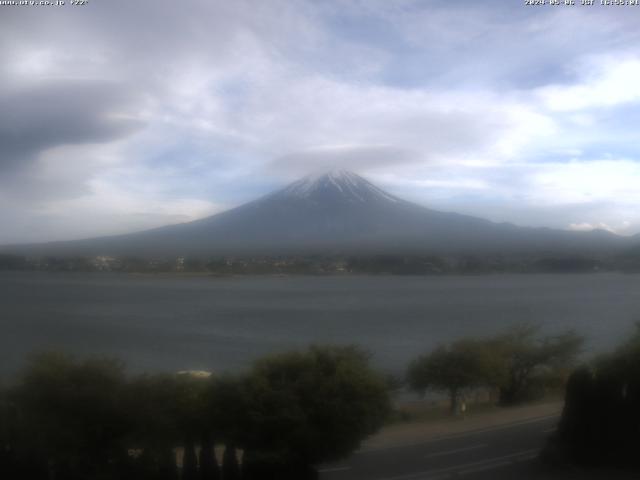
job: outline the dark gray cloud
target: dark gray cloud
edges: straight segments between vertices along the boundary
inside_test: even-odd
[[[90,82],[74,80],[56,80],[6,92],[0,93],[0,173],[9,173],[26,169],[36,160],[39,153],[50,148],[67,144],[78,144],[109,141],[132,133],[141,127],[142,123],[134,118],[126,116],[127,110],[120,110],[132,102],[132,96],[125,92],[121,85],[104,82]]]

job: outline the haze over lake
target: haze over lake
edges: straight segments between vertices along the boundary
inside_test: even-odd
[[[610,273],[577,275],[512,275],[403,277],[399,276],[289,277],[164,277],[106,274],[13,272],[0,274],[1,373],[14,372],[29,352],[39,349],[62,349],[83,354],[111,354],[125,360],[132,371],[203,369],[218,371],[243,369],[255,358],[266,353],[315,343],[358,344],[372,351],[375,365],[394,373],[402,372],[410,359],[438,344],[466,335],[489,335],[522,321],[538,322],[549,334],[571,327],[587,337],[588,354],[612,347],[632,331],[634,322],[640,319],[640,276]]]

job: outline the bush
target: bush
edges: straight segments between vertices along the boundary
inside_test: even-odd
[[[368,365],[368,355],[354,347],[312,347],[307,351],[274,355],[257,362],[245,380],[244,385],[246,404],[244,427],[241,443],[250,456],[265,463],[305,466],[341,458],[354,451],[364,437],[373,433],[381,426],[390,410],[390,403],[384,378],[372,371]]]

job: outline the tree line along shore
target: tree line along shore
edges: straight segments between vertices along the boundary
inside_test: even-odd
[[[0,254],[0,271],[111,272],[148,273],[182,273],[224,275],[255,275],[268,274],[313,275],[375,274],[408,275],[476,274],[489,273],[583,273],[609,271],[635,273],[640,272],[640,254],[634,252],[612,255],[584,255],[538,252],[540,253],[487,255],[476,254],[460,255],[391,254],[329,255],[267,255],[221,256],[206,258],[185,256],[169,257],[90,256],[18,255]]]

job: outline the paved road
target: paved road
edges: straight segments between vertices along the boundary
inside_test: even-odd
[[[485,428],[415,443],[368,450],[359,452],[344,462],[322,466],[320,480],[442,480],[453,477],[466,480],[495,479],[530,479],[549,478],[537,461],[538,454],[547,437],[555,428],[558,419],[557,414],[525,420],[495,427]]]

